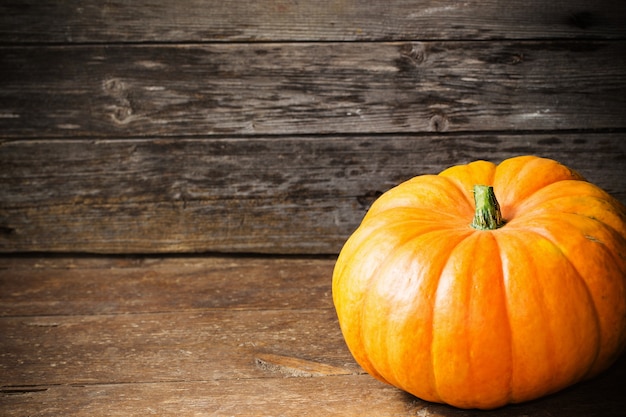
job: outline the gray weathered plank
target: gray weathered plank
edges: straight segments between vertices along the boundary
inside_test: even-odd
[[[62,2],[51,0],[22,0],[18,2],[1,2],[0,7],[0,42],[153,42],[333,40],[475,39],[624,37],[626,13],[620,0],[555,0],[548,3],[541,0],[490,0],[461,2],[450,0],[395,0],[380,2],[364,0],[276,1],[272,0],[248,1],[187,0],[174,2],[163,0],[146,0],[127,2],[98,1]]]
[[[149,139],[95,141],[69,140],[6,141],[0,145],[0,248],[3,252],[26,251],[54,251],[118,253],[186,252],[212,251],[223,252],[306,253],[336,254],[375,197],[395,185],[416,175],[437,173],[449,166],[484,159],[498,162],[505,158],[530,153],[555,159],[575,169],[625,203],[626,185],[623,180],[626,169],[626,144],[622,134],[555,133],[520,135],[467,135],[261,138]]]
[[[591,129],[625,128],[626,99],[626,41],[537,41],[527,42],[288,43],[185,45],[97,45],[0,48],[0,138],[79,137],[122,137],[188,135],[243,135],[429,132]]]

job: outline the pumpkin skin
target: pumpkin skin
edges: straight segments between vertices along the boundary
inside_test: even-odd
[[[572,170],[552,160],[531,156],[509,158],[498,165],[483,161],[452,167],[436,175],[421,175],[392,188],[376,200],[341,251],[333,271],[332,294],[342,333],[355,360],[372,376],[427,401],[445,403],[461,408],[493,409],[510,403],[529,401],[557,391],[602,372],[616,360],[626,345],[626,209],[622,204]],[[472,189],[477,183],[493,186],[505,224],[494,230],[477,230],[470,226],[475,212]]]

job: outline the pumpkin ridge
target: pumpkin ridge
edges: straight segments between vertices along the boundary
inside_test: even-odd
[[[587,182],[582,176],[575,171],[556,161],[550,159],[533,156],[518,156],[504,161],[496,167],[496,173],[494,177],[494,187],[499,200],[502,206],[510,206],[512,202],[523,202],[530,198],[536,193],[548,186],[563,181],[580,181]],[[508,191],[504,196],[499,195],[506,190]]]
[[[586,290],[594,312],[594,317],[598,331],[597,337],[598,343],[596,344],[597,350],[593,362],[590,363],[588,370],[582,379],[586,379],[594,375],[598,370],[598,360],[606,360],[601,356],[602,348],[606,343],[601,324],[600,314],[596,300],[586,278],[571,260],[570,255],[564,252],[558,240],[553,237],[553,233],[542,226],[533,226],[532,229],[525,225],[525,229],[539,235],[553,244],[562,253],[564,258],[574,271]],[[556,213],[552,212],[540,218],[541,221],[548,221],[552,223],[560,221],[571,225],[573,229],[577,229],[568,218],[569,215],[573,218],[580,218],[594,222],[600,227],[604,229],[611,239],[616,239],[622,242],[618,245],[613,245],[609,244],[603,239],[598,239],[592,236],[584,235],[584,238],[589,239],[602,246],[604,253],[610,256],[611,261],[622,274],[626,274],[624,258],[621,254],[616,252],[615,246],[624,249],[626,248],[626,239],[616,230],[610,225],[595,218],[580,213],[572,212],[568,212]]]
[[[445,178],[451,186],[455,187],[464,198],[468,206],[474,208],[474,200],[472,196],[473,190],[469,190],[465,189],[464,184],[455,176],[446,176],[440,175],[441,178]]]
[[[517,331],[513,330],[513,323],[516,318],[509,312],[512,310],[511,303],[517,295],[510,297],[506,297],[507,303],[507,310],[509,313],[509,325],[512,329],[511,334],[511,365],[516,364],[518,360],[528,348],[522,340],[520,345],[519,334],[516,338]],[[555,350],[555,336],[553,327],[548,327],[550,331],[543,334],[544,342],[544,346],[541,353],[545,355],[546,360],[542,366],[549,367],[553,372],[558,354]],[[509,229],[508,233],[500,234],[504,242],[509,242],[509,251],[514,248],[517,252],[526,254],[527,259],[532,259],[532,246],[528,246],[528,239],[520,238],[514,230]],[[539,313],[540,317],[546,317],[549,310],[549,306],[545,299],[550,295],[542,284],[539,288],[540,292],[532,301],[535,307],[534,311]],[[513,403],[523,402],[527,400],[528,392],[520,392],[515,379],[511,378],[511,386],[509,394]],[[503,272],[503,277],[507,277],[507,283],[505,286],[505,294],[510,294],[516,292],[515,285],[510,282],[514,279],[510,274],[514,269],[509,265],[506,273]],[[529,262],[526,267],[532,276],[536,275],[539,268],[535,263]],[[505,269],[505,264],[519,262],[519,260],[511,259],[507,257],[501,257],[503,270]],[[521,378],[516,372],[516,368],[511,368],[511,377]],[[528,367],[528,359],[520,361]],[[501,256],[503,252],[502,246],[499,246]],[[534,383],[544,384],[544,382],[533,381]],[[530,376],[526,375],[532,381],[533,375]],[[543,239],[545,238],[539,234],[535,234]],[[512,244],[510,242],[516,242]]]
[[[469,229],[465,236],[459,235],[457,231],[452,229],[442,230],[439,228],[435,228],[422,233],[414,235],[403,241],[398,243],[397,247],[405,248],[413,243],[411,254],[412,259],[420,252],[419,245],[415,245],[416,240],[431,241],[449,242],[453,239],[458,240],[451,248],[445,245],[439,247],[437,253],[442,255],[448,253],[459,245],[472,231]],[[386,257],[372,273],[369,282],[368,294],[372,294],[372,288],[378,280],[385,279],[379,275],[392,265],[397,262],[399,255],[392,255],[397,251],[391,250],[391,255]],[[371,363],[372,368],[382,381],[397,387],[407,386],[399,381],[403,380],[396,374],[389,375],[385,372],[381,371],[381,367],[393,370],[395,367],[389,365],[387,356],[385,364]],[[431,319],[427,332],[430,346],[433,336],[433,324]],[[445,266],[445,262],[438,264],[438,271],[432,275],[440,280],[441,272]],[[360,308],[359,320],[363,323],[365,308]],[[430,360],[431,367],[430,374],[431,381],[435,381],[434,369]],[[433,263],[431,261],[422,269],[429,270],[433,267]],[[436,294],[437,289],[439,282],[433,284],[435,287],[433,294]],[[439,393],[435,392],[439,401],[441,401]],[[362,323],[359,328],[364,329]],[[438,239],[433,239],[436,235]],[[366,304],[365,300],[362,304]],[[389,330],[386,326],[385,330]]]
[[[590,213],[587,213],[575,210],[555,209],[551,209],[545,214],[569,214],[578,216],[595,221],[611,231],[613,235],[623,242],[626,242],[626,229],[623,231],[618,230],[611,224],[606,221],[599,218]],[[603,214],[609,213],[615,217],[618,222],[626,218],[626,209],[620,210],[614,210],[611,208],[615,207],[615,202],[608,198],[603,198],[600,196],[582,196],[587,201],[594,200],[603,204]],[[552,199],[546,200],[536,204],[541,204],[545,205],[548,201],[556,206],[563,207],[572,200],[572,196],[559,196]],[[531,218],[539,217],[540,213],[545,210],[540,207],[533,207],[527,211],[524,211],[519,217],[523,221],[526,217]]]
[[[447,198],[442,201],[433,200],[429,197],[434,194],[441,194],[446,190],[446,186],[454,184],[449,178],[437,175],[423,175],[425,176],[415,177],[400,184],[394,187],[379,197],[370,207],[363,220],[367,220],[371,217],[377,216],[391,209],[399,207],[420,208],[428,210],[440,210],[448,215],[453,215],[460,214],[465,211],[473,211],[473,203],[469,204],[467,193],[456,187],[452,187],[454,196],[446,193]],[[451,210],[451,204],[454,204],[454,210]],[[436,204],[442,205],[446,208],[441,208]],[[463,201],[459,201],[459,197],[463,198]],[[421,198],[416,198],[416,196],[421,196]]]
[[[496,165],[490,161],[478,160],[465,165],[458,165],[450,167],[439,173],[438,176],[443,177],[450,180],[450,185],[456,188],[464,197],[468,206],[473,209],[474,205],[474,200],[472,194],[473,187],[478,184],[492,185],[496,169]]]
[[[515,376],[516,363],[515,362],[516,359],[513,350],[513,346],[514,342],[513,337],[513,327],[511,323],[510,303],[507,288],[507,278],[504,266],[503,257],[504,255],[499,240],[503,235],[500,233],[492,233],[497,248],[498,258],[500,261],[500,273],[503,291],[505,312],[506,316],[506,322],[508,325],[508,330],[509,340],[508,344],[509,348],[509,354],[511,365],[511,373],[508,382],[507,393],[508,391],[507,400],[508,403],[514,402],[513,391],[513,383]]]
[[[587,364],[587,368],[584,373],[578,378],[576,382],[584,380],[594,368],[599,357],[603,339],[601,330],[601,326],[598,309],[591,289],[587,281],[580,272],[576,265],[571,261],[569,256],[564,252],[559,241],[552,236],[552,233],[541,227],[531,227],[525,226],[526,233],[531,233],[536,235],[548,242],[560,253],[563,259],[569,266],[574,273],[575,278],[580,282],[591,307],[596,331],[595,330],[594,350],[593,359]],[[567,220],[560,218],[562,221],[567,222]],[[557,388],[558,391],[563,388]]]
[[[601,346],[603,345],[602,341],[603,337],[601,329],[602,328],[598,309],[595,298],[593,297],[593,293],[586,278],[581,273],[577,266],[571,261],[569,256],[563,251],[558,242],[544,235],[544,237],[553,243],[559,250],[567,262],[575,273],[575,275],[581,283],[592,306],[593,316],[596,326],[596,334],[595,353],[592,361],[590,362],[588,371],[584,374],[582,379],[585,379],[589,374],[595,368],[597,361],[600,356]],[[598,242],[607,249],[608,249],[604,242]],[[612,256],[614,255],[610,250],[606,251]]]
[[[436,370],[437,367],[434,359],[435,357],[433,338],[434,339],[435,322],[432,317],[429,324],[430,325],[429,332],[430,337],[429,344],[431,349],[430,354],[430,364],[432,379],[432,388],[438,398],[438,402],[446,402],[441,394],[439,387],[440,387],[440,381],[438,381],[438,376]],[[437,273],[438,280],[433,295],[434,299],[432,308],[435,312],[437,309],[436,302],[438,298],[437,295],[440,290],[441,282],[441,276],[449,260],[450,255],[459,247],[464,240],[468,238],[472,234],[477,232],[472,229],[470,233],[463,237],[449,250],[447,259]]]
[[[510,323],[504,323],[499,313],[506,309],[504,296],[505,286],[503,281],[502,264],[492,256],[478,256],[488,239],[491,255],[498,246],[493,231],[477,231],[472,229],[471,233],[467,234],[449,251],[444,267],[440,272],[433,310],[440,313],[433,315],[431,324],[435,329],[431,346],[431,364],[434,370],[434,388],[443,402],[462,408],[493,408],[505,404],[511,393],[510,355],[512,351]],[[488,386],[487,391],[471,393],[471,386]],[[497,303],[485,304],[484,295]],[[505,350],[498,350],[503,343]],[[467,249],[474,249],[470,254]]]
[[[388,255],[395,252],[399,248],[422,236],[427,234],[440,232],[440,225],[434,224],[426,220],[426,223],[432,226],[422,233],[414,235],[407,239],[398,240],[390,244],[390,248],[387,248],[383,261],[377,263],[376,268],[368,273],[365,286],[368,292],[376,280],[380,270],[385,266],[392,257]],[[359,227],[354,235],[355,237],[364,235],[369,236],[377,234],[379,230],[402,226],[418,222],[423,224],[425,220],[417,219],[404,220],[400,215],[396,217],[401,220],[393,222],[384,221],[379,224],[372,226],[371,224],[376,222],[380,213],[376,213],[376,215],[364,221],[361,225],[368,228]],[[373,362],[369,360],[369,355],[360,355],[358,363],[376,378],[386,383],[393,385],[379,371]],[[360,302],[358,307],[352,308],[359,311],[358,318],[354,323],[359,323],[357,340],[360,347],[359,350],[364,349],[365,344],[365,340],[363,336],[363,328],[365,309],[362,307],[366,302],[364,297]],[[369,239],[362,239],[356,246],[351,248],[350,254],[360,253],[363,247],[369,246]],[[343,276],[345,269],[343,268],[335,272],[339,276]],[[394,210],[390,208],[385,211]],[[408,210],[415,210],[409,207]]]
[[[362,252],[362,248],[369,245],[368,239],[360,239],[353,248],[352,245],[347,252],[348,244],[353,242],[355,238],[360,238],[363,234],[363,230],[364,220],[349,239],[339,255],[333,274],[333,298],[338,297],[333,301],[339,314],[345,307],[339,303],[340,298],[337,289],[340,282],[350,277],[353,273],[350,270],[346,278],[346,269],[350,264],[343,261],[343,256],[352,256],[353,254]],[[350,309],[358,311],[358,318],[353,320],[353,323],[358,324],[356,327],[358,331],[350,340],[346,337],[348,347],[358,364],[367,372],[375,378],[385,383],[389,383],[375,368],[367,355],[357,353],[364,350],[363,322],[364,322],[363,316],[365,312],[363,308],[364,301],[362,297],[357,306]],[[381,267],[381,262],[377,266],[373,271],[367,275],[367,279],[364,287],[369,288],[375,277],[376,273]],[[376,233],[379,229],[387,227],[386,223],[381,223],[374,228],[366,230],[366,236]],[[355,349],[354,340],[358,341],[358,349]],[[340,321],[340,326],[344,332],[342,319]],[[393,246],[398,247],[397,241]],[[341,269],[336,268],[341,265]],[[351,330],[356,330],[353,326]]]
[[[565,179],[548,184],[539,189],[516,204],[513,209],[515,216],[529,214],[535,212],[544,210],[546,203],[550,203],[555,206],[558,200],[569,202],[573,199],[592,199],[601,203],[610,211],[615,213],[623,223],[626,218],[626,207],[613,197],[593,184],[583,180],[571,179],[569,180]]]
[[[566,210],[562,209],[545,211],[540,207],[518,214],[513,224],[515,227],[522,226],[526,226],[530,220],[536,221],[548,218],[558,220],[562,220],[564,216],[569,215],[589,220],[595,222],[609,233],[612,238],[620,242],[620,247],[626,248],[626,236],[622,231],[618,230],[611,224],[588,213],[584,213],[574,210]],[[609,212],[615,216],[619,222],[626,215],[626,211],[616,212],[609,209],[614,204],[609,200],[594,197],[590,197],[586,200],[594,199],[607,205],[604,212]],[[594,240],[602,244],[605,249],[613,256],[614,260],[618,262],[626,256],[626,254],[616,253],[612,245],[608,245],[603,240],[599,240],[592,236],[588,236],[589,240]],[[558,197],[552,200],[553,203],[559,200],[568,200],[572,197]],[[561,208],[565,204],[560,204]]]
[[[553,187],[561,186],[565,181],[580,181],[578,180],[572,180],[564,179],[546,184],[534,190],[530,193],[519,199],[517,203],[512,206],[507,204],[507,212],[508,216],[505,220],[508,222],[514,218],[521,215],[520,213],[526,214],[531,212],[534,210],[541,210],[542,206],[546,201],[550,201],[559,198],[569,198],[565,197],[545,198],[547,199],[539,198],[538,201],[531,201],[536,195],[546,191]]]

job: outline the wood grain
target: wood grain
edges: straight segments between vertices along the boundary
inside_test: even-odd
[[[265,377],[274,372],[258,364],[258,354],[271,353],[342,369],[347,373],[362,373],[353,362],[341,336],[333,309],[301,309],[288,311],[269,307],[265,309],[239,310],[235,308],[217,311],[186,311],[170,313],[153,313],[86,316],[46,316],[0,318],[3,337],[1,342],[3,370],[0,385],[8,386],[75,384],[191,381]],[[255,294],[262,297],[266,295],[261,291]]]
[[[206,381],[185,381],[154,383],[71,385],[2,388],[0,392],[0,409],[5,417],[22,416],[28,413],[43,417],[71,416],[80,417],[144,416],[152,414],[162,416],[262,416],[386,417],[390,416],[451,417],[536,417],[557,416],[580,417],[622,417],[625,404],[618,385],[624,383],[624,363],[622,367],[593,381],[575,387],[567,391],[535,402],[489,411],[458,410],[442,405],[426,403],[379,382],[367,375],[357,375],[314,378],[272,378]]]
[[[430,414],[430,410],[436,410],[442,407],[430,407],[412,400],[402,393],[380,383],[365,375],[355,377],[309,378],[268,378],[210,381],[148,383],[56,386],[35,389],[27,387],[4,393],[0,407],[5,417],[22,416],[27,412],[42,417],[70,416],[75,417],[120,417],[152,415],[177,417],[184,416],[291,416],[295,417],[310,416],[372,417],[389,416],[409,416],[420,411],[424,417],[446,415]],[[541,417],[537,413],[529,417]]]
[[[5,315],[0,318],[0,414],[7,417],[28,415],[47,416],[221,415],[316,416],[528,417],[555,415],[583,417],[621,417],[626,406],[622,390],[626,375],[626,362],[623,358],[602,376],[540,400],[487,412],[476,412],[427,403],[379,382],[362,371],[352,359],[344,344],[331,302],[329,274],[335,261],[328,259],[229,257],[102,257],[40,256],[0,257],[0,309]],[[291,303],[284,305],[284,293],[291,293]]]
[[[578,41],[487,42],[289,43],[181,45],[95,45],[0,48],[3,64],[0,68],[0,138],[105,137],[239,135],[335,134],[602,129],[623,129],[626,106],[626,41]]]
[[[329,293],[334,259],[268,259],[264,258],[200,256],[196,257],[122,257],[118,258],[50,257],[27,256],[16,258],[0,258],[0,317],[63,316],[80,316],[148,313],[161,314],[177,312],[232,310],[284,310],[288,316],[290,309],[332,309]]]
[[[421,0],[220,1],[212,0],[61,1],[57,0],[0,1],[0,416],[218,416],[623,417],[626,358],[599,377],[537,401],[484,413],[427,403],[373,379],[357,366],[344,344],[332,305],[331,279],[335,256],[375,198],[382,192],[411,177],[478,159],[498,161],[520,154],[535,154],[560,160],[626,203],[626,24],[626,8],[621,0],[483,0],[479,1]],[[116,256],[91,256],[83,253],[120,254]]]
[[[531,153],[555,159],[575,169],[625,203],[626,190],[623,177],[626,167],[626,145],[621,134],[556,133],[515,135],[497,134],[470,135],[321,137],[181,139],[145,139],[100,141],[68,140],[6,141],[0,148],[0,251],[28,251],[129,253],[214,252],[315,253],[336,254],[377,196],[395,185],[416,175],[437,173],[449,166],[481,159],[497,162],[515,155]]]
[[[205,0],[184,0],[173,3],[166,0],[145,0],[129,2],[101,2],[94,0],[82,1],[78,4],[46,0],[23,0],[0,3],[0,42],[39,43],[57,42],[72,43],[97,42],[173,42],[323,40],[339,41],[409,39],[483,39],[595,37],[600,38],[623,37],[626,30],[623,24],[626,14],[620,1],[555,0],[547,4],[540,0],[524,0],[465,2],[433,0],[372,2],[365,0],[325,0],[309,2],[262,0],[253,2]]]

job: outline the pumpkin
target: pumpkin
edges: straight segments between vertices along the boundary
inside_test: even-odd
[[[495,164],[483,160],[452,167],[436,175],[416,176],[381,195],[372,205],[360,224],[341,250],[333,272],[332,295],[340,326],[349,350],[362,368],[374,377],[427,401],[445,403],[461,408],[491,409],[542,397],[600,373],[616,360],[626,345],[626,208],[619,202],[569,168],[553,160],[531,156],[520,156]]]

